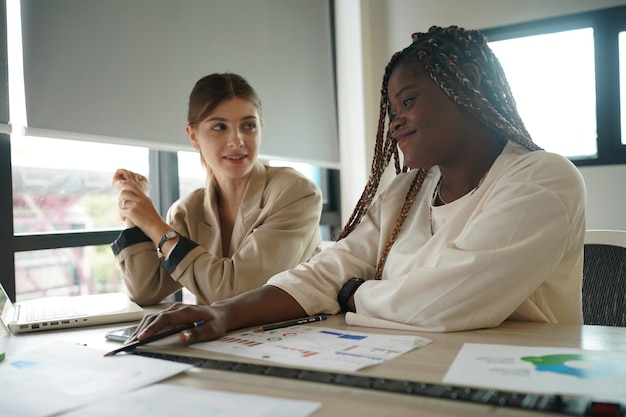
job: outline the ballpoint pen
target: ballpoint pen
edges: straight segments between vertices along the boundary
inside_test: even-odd
[[[112,356],[118,353],[133,350],[139,346],[162,339],[168,336],[176,334],[184,330],[201,326],[207,321],[204,320],[199,320],[185,325],[162,333],[159,333],[146,339],[140,341],[138,340],[134,342],[126,344],[119,348],[109,352],[103,356]]]
[[[317,315],[315,316],[280,322],[266,325],[264,325],[256,331],[267,331],[297,325],[325,320],[327,319],[327,315]]]

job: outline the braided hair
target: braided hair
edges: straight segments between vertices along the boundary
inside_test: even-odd
[[[352,232],[362,219],[369,208],[378,189],[382,175],[393,156],[396,174],[409,171],[406,166],[401,166],[396,140],[386,121],[389,113],[388,84],[392,71],[402,62],[413,60],[415,65],[423,68],[440,88],[458,105],[485,125],[497,139],[505,143],[510,140],[531,151],[542,149],[532,141],[517,110],[516,104],[504,72],[496,56],[489,47],[485,38],[480,32],[452,26],[446,28],[432,26],[427,33],[413,33],[412,42],[409,46],[393,55],[385,70],[382,83],[378,125],[370,176],[362,194],[351,216],[336,240],[341,240]],[[428,169],[419,169],[407,193],[406,200],[392,233],[379,261],[377,275],[379,279],[387,255],[405,220],[410,207],[426,176]],[[481,78],[480,87],[474,86],[463,70],[463,64],[471,63],[478,69]]]

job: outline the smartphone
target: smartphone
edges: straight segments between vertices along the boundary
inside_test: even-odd
[[[129,327],[113,330],[106,332],[106,338],[109,340],[125,342],[129,336],[133,334],[137,327],[138,326],[133,326]]]

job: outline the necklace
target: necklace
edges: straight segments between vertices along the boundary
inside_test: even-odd
[[[435,200],[437,196],[443,204],[447,206],[448,202],[444,200],[441,194],[441,187],[442,177],[440,177],[435,190],[435,196],[434,194],[432,203],[434,204],[434,200]]]
[[[431,236],[434,236],[435,231],[434,230],[433,215],[432,217],[433,206],[435,206],[437,197],[443,204],[447,206],[448,202],[442,198],[440,190],[441,190],[442,177],[440,177],[433,193],[429,207],[429,221]],[[482,184],[489,171],[486,171],[481,178],[478,183],[469,193],[470,196],[474,194]]]

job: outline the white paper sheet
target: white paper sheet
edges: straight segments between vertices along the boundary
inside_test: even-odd
[[[214,341],[195,344],[192,347],[210,351],[231,354],[250,358],[266,360],[292,366],[318,368],[336,371],[354,371],[378,364],[430,343],[431,340],[417,336],[378,334],[344,331],[328,328],[302,325],[267,331],[250,331],[229,335]]]
[[[444,383],[476,387],[485,387],[511,391],[550,394],[564,394],[588,396],[597,399],[619,400],[626,398],[626,352],[608,351],[596,351],[566,348],[548,347],[535,347],[466,343],[459,352],[444,378]]]
[[[15,353],[0,363],[0,416],[40,417],[47,416],[108,397],[119,395],[167,378],[189,369],[191,365],[130,355],[119,355],[103,358],[103,351],[69,343],[58,343],[38,347],[30,351]]]
[[[210,417],[214,416],[225,417],[307,417],[321,407],[320,403],[315,402],[283,399],[272,397],[198,389],[169,384],[157,384],[101,401],[62,415],[62,417],[109,417],[132,416],[169,417],[175,416],[194,417]]]

